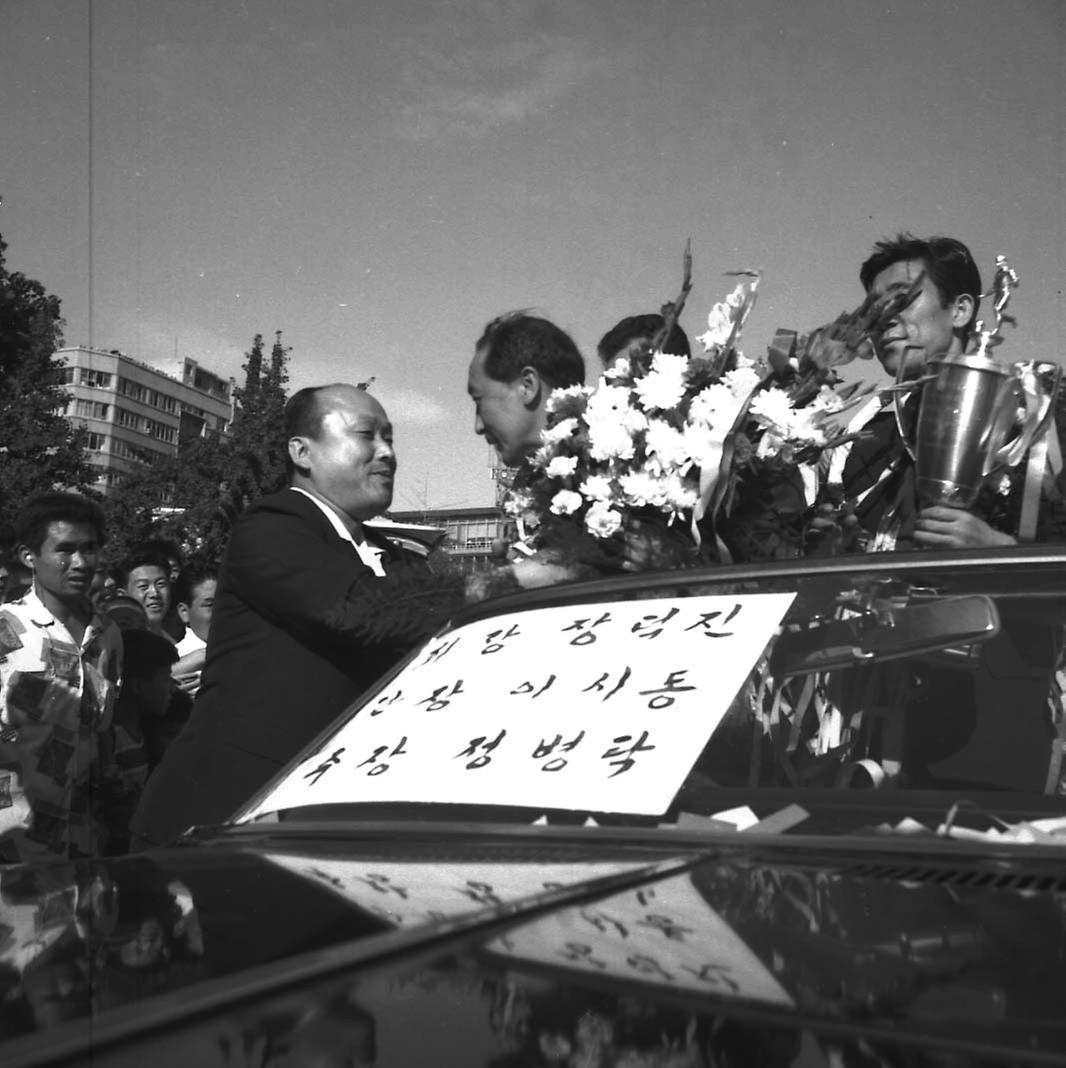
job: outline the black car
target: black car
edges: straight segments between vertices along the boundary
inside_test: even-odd
[[[993,553],[892,555],[627,576],[500,598],[468,611],[383,679],[225,827],[194,829],[173,848],[107,861],[12,867],[0,872],[0,1064],[260,1066],[303,1065],[859,1065],[1066,1064],[1066,806],[1062,784],[1066,553],[1029,547]]]

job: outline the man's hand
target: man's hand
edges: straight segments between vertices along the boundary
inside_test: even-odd
[[[1016,539],[991,527],[981,519],[966,510],[941,505],[926,508],[919,512],[914,535],[914,541],[922,547],[943,549],[1003,546],[1016,544]]]

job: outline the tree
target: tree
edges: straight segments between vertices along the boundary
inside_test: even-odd
[[[281,344],[281,331],[276,331],[269,364],[263,369],[263,336],[256,334],[245,365],[245,385],[234,390],[237,406],[232,432],[231,442],[234,452],[233,483],[247,503],[283,485],[286,469],[287,445],[284,434],[284,411],[287,398],[285,387],[288,381],[287,362],[290,350]]]
[[[59,297],[48,294],[41,283],[7,269],[4,255],[7,245],[0,236],[0,525],[11,522],[27,498],[44,489],[59,488],[87,491],[96,478],[85,454],[86,431],[72,425],[63,414],[71,396],[64,390],[64,368],[54,353],[63,344]]]

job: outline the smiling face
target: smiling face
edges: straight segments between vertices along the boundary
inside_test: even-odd
[[[171,601],[171,590],[168,572],[163,567],[151,564],[145,564],[134,568],[130,573],[127,584],[127,593],[142,604],[147,616],[150,629],[159,629],[169,609]]]
[[[904,364],[903,378],[910,379],[920,375],[927,360],[933,357],[961,353],[963,349],[963,330],[973,314],[973,297],[964,294],[945,303],[932,279],[926,273],[917,298],[891,321],[876,345],[878,357],[888,373],[895,376],[901,360]],[[926,267],[919,259],[894,262],[873,278],[869,293],[878,297],[907,292]]]
[[[292,485],[314,491],[357,522],[367,520],[387,510],[392,500],[396,466],[391,425],[382,406],[364,390],[346,386],[324,388],[316,400],[324,414],[316,437],[295,436],[289,440],[290,457],[296,469]]]
[[[69,606],[87,601],[100,549],[97,533],[91,524],[54,521],[49,524],[39,552],[23,546],[20,555],[23,561],[33,572],[35,589],[39,598],[52,611],[56,605]]]
[[[471,362],[468,377],[468,392],[475,407],[475,433],[483,437],[497,450],[503,463],[514,467],[540,445],[540,434],[545,424],[545,414],[540,399],[543,393],[538,376],[531,368],[526,368],[512,383],[491,378],[485,371],[485,352],[479,349]]]

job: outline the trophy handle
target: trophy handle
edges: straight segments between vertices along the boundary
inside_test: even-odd
[[[1038,366],[1052,376],[1050,386],[1043,386],[1036,377],[1036,364],[1016,365],[1016,374],[1007,381],[989,437],[996,446],[986,454],[983,475],[987,477],[1005,468],[1017,465],[1025,454],[1047,429],[1054,410],[1054,404],[1062,379],[1062,367],[1045,363]],[[1010,440],[1004,441],[1013,426],[1017,425],[1019,411],[1024,413],[1015,435]]]

